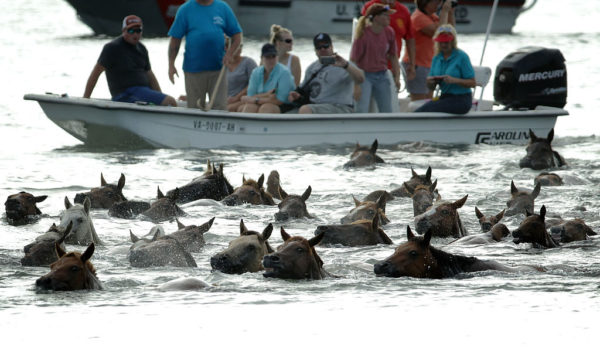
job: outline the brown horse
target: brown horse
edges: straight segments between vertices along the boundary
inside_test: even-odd
[[[284,243],[278,247],[276,252],[263,257],[263,265],[265,269],[264,277],[269,277],[287,279],[303,279],[318,280],[330,276],[323,268],[323,262],[316,252],[314,248],[323,238],[323,234],[320,234],[308,240],[299,236],[291,237],[281,226],[281,235]]]
[[[41,211],[37,208],[36,203],[40,203],[46,199],[48,195],[38,196],[34,196],[27,192],[22,191],[16,194],[9,195],[5,203],[5,212],[8,223],[15,225],[28,223],[29,219],[34,219],[32,216],[41,215]]]
[[[379,198],[383,196],[385,199],[386,203],[396,198],[388,192],[384,190],[377,190],[370,193],[362,199],[362,202],[368,202],[366,201],[376,202]]]
[[[308,213],[306,205],[306,201],[309,197],[312,191],[311,186],[309,186],[301,196],[295,195],[289,195],[280,187],[278,191],[279,195],[282,200],[278,205],[279,211],[275,215],[275,221],[284,221],[289,219],[304,218],[312,218],[312,216]]]
[[[392,255],[384,260],[374,265],[374,272],[377,276],[396,277],[406,277],[439,279],[452,277],[458,274],[489,270],[495,270],[509,272],[514,272],[524,270],[535,270],[526,267],[518,268],[511,268],[494,261],[481,260],[474,257],[467,257],[448,253],[438,249],[430,245],[430,241],[432,236],[432,231],[428,230],[424,236],[415,236],[407,225],[407,241],[397,247]]]
[[[95,248],[94,243],[90,244],[83,254],[76,252],[66,253],[57,241],[55,247],[58,258],[59,259],[50,265],[50,272],[36,280],[36,287],[47,290],[66,291],[80,290],[87,289],[91,290],[96,289],[103,289],[101,284],[96,275],[95,269],[90,260]]]
[[[415,217],[427,211],[433,204],[434,200],[441,200],[441,196],[435,192],[437,184],[437,178],[432,185],[417,185],[416,187],[412,187],[412,185],[405,183],[406,188],[412,199],[413,203],[413,211]]]
[[[242,186],[235,189],[233,193],[229,195],[222,200],[223,203],[229,206],[239,205],[246,203],[257,205],[263,204],[266,205],[275,205],[272,196],[266,192],[263,186],[264,178],[264,174],[262,174],[257,181],[243,177]]]
[[[316,235],[323,235],[323,238],[319,244],[334,245],[339,244],[345,246],[361,246],[383,244],[392,244],[391,240],[379,225],[379,217],[375,216],[370,220],[359,220],[350,224],[334,225],[321,225],[317,227],[314,233]]]
[[[390,222],[385,213],[386,203],[386,197],[382,195],[375,201],[365,201],[361,202],[357,200],[354,196],[352,196],[355,206],[349,213],[340,220],[341,224],[349,224],[359,220],[372,220],[376,216],[378,217],[378,221],[382,226]]]
[[[54,223],[45,234],[36,237],[35,241],[25,246],[24,249],[25,256],[21,260],[21,264],[24,266],[48,266],[54,262],[59,258],[56,251],[55,244],[57,242],[64,251],[65,248],[64,241],[67,235],[70,233],[73,224],[72,221],[62,233]]]
[[[533,213],[534,209],[534,201],[540,193],[541,185],[540,183],[537,183],[532,191],[526,190],[520,190],[515,186],[514,181],[511,181],[511,199],[506,202],[508,208],[505,213],[505,216],[511,216],[519,214],[525,214],[528,212]]]
[[[149,202],[129,200],[116,203],[109,208],[108,215],[114,217],[126,219],[130,219],[133,218],[147,210],[150,209],[151,205]]]
[[[534,185],[537,185],[538,182],[542,186],[562,186],[563,184],[563,180],[558,174],[554,173],[544,172],[539,173],[534,180]]]
[[[354,150],[350,156],[351,160],[344,164],[343,168],[365,167],[369,166],[373,166],[377,163],[384,163],[384,160],[379,157],[376,153],[378,146],[378,140],[376,139],[370,147],[366,146],[361,146],[358,142],[356,145]]]
[[[262,262],[264,256],[274,252],[268,242],[273,230],[273,225],[269,224],[261,233],[249,230],[245,225],[242,218],[240,222],[240,236],[230,242],[228,248],[210,258],[211,267],[215,270],[230,274],[241,274],[247,272],[256,272],[264,269]]]
[[[154,222],[159,222],[173,219],[173,218],[187,215],[184,211],[179,208],[176,203],[179,193],[177,188],[172,192],[170,196],[165,196],[158,186],[157,193],[157,200],[151,204],[149,209],[140,214],[150,219],[150,220]]]
[[[217,170],[208,160],[207,165],[207,169],[203,175],[194,179],[186,185],[179,187],[179,194],[176,201],[178,204],[186,203],[200,199],[212,199],[218,201],[233,193],[233,188],[223,173],[223,164],[220,164]],[[167,196],[172,195],[175,190],[167,191]]]
[[[490,231],[495,224],[496,224],[504,217],[505,209],[503,210],[499,213],[494,216],[495,215],[488,216],[486,217],[476,206],[475,209],[475,213],[481,227],[482,232],[486,232]]]
[[[407,189],[406,184],[410,185],[412,188],[416,188],[419,185],[423,185],[427,186],[432,185],[431,177],[432,173],[431,167],[428,167],[425,175],[418,175],[411,166],[411,171],[412,175],[410,179],[404,182],[401,187],[390,192],[394,197],[410,197],[410,194]]]
[[[178,230],[168,235],[174,238],[183,246],[185,250],[192,253],[196,253],[201,251],[205,244],[204,233],[208,232],[212,226],[215,219],[214,217],[200,226],[194,225],[189,225],[187,226],[183,224],[177,219]]]
[[[122,193],[122,189],[124,188],[126,179],[122,173],[117,184],[108,184],[101,173],[101,181],[100,187],[93,188],[88,192],[75,194],[74,202],[76,203],[83,204],[85,198],[89,198],[91,202],[91,208],[98,209],[108,209],[116,203],[127,200]]]
[[[549,233],[546,228],[545,223],[546,207],[543,205],[540,210],[540,215],[528,213],[527,211],[527,217],[524,219],[516,230],[512,231],[513,241],[515,244],[524,243],[532,243],[534,247],[553,248],[560,246]]]
[[[467,235],[467,232],[463,225],[458,212],[457,209],[461,208],[466,202],[468,195],[465,195],[464,197],[454,202],[444,201],[437,201],[428,211],[415,217],[414,221],[418,233],[431,231],[434,236],[439,237],[451,237],[459,238]]]
[[[550,233],[554,240],[562,243],[566,243],[576,241],[588,240],[590,236],[598,235],[593,229],[586,224],[583,219],[579,218],[570,220],[561,222],[558,224],[550,227]]]
[[[566,165],[564,158],[557,152],[553,150],[551,145],[554,135],[554,130],[552,127],[546,138],[540,138],[535,135],[531,129],[529,129],[529,133],[530,137],[528,146],[526,148],[527,155],[519,161],[520,168],[531,168],[535,170],[539,170]]]

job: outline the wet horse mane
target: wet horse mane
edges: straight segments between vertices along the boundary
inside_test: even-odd
[[[443,277],[451,277],[457,274],[474,271],[470,268],[481,260],[474,257],[469,257],[448,253],[438,249],[431,246],[429,248],[433,257],[434,257],[438,264],[439,269]]]

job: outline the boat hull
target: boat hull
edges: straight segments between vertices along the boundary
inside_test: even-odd
[[[455,115],[443,113],[401,113],[306,115],[290,114],[278,115],[233,113],[221,111],[205,111],[180,107],[164,107],[51,95],[27,94],[24,99],[38,101],[48,118],[77,139],[91,146],[100,146],[124,148],[148,147],[167,148],[195,148],[202,149],[239,147],[262,148],[288,148],[327,144],[371,143],[376,138],[380,144],[394,144],[420,141],[453,144],[502,144],[506,143],[521,144],[528,142],[528,130],[532,129],[537,134],[547,134],[554,125],[558,116],[568,114],[566,110],[555,108],[544,108],[537,110],[471,112],[465,115]]]

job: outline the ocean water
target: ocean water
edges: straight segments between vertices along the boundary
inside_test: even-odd
[[[456,200],[468,194],[467,203],[458,211],[470,234],[479,232],[474,206],[489,215],[504,209],[512,179],[518,187],[532,188],[537,171],[518,168],[518,161],[525,153],[523,146],[449,145],[423,143],[401,144],[379,148],[378,154],[387,162],[372,169],[344,171],[353,140],[345,147],[310,147],[285,150],[216,149],[210,150],[104,150],[87,148],[49,121],[36,103],[22,100],[23,94],[51,92],[80,96],[103,44],[111,38],[93,36],[90,29],[76,19],[75,12],[64,0],[23,0],[4,4],[0,17],[2,31],[0,122],[0,196],[4,197],[22,190],[49,197],[38,205],[44,215],[34,224],[12,227],[0,219],[0,326],[5,344],[35,345],[58,349],[67,343],[97,348],[108,346],[244,346],[255,348],[273,345],[286,348],[325,347],[443,346],[469,348],[592,346],[599,337],[596,324],[600,303],[600,239],[568,244],[556,249],[541,250],[508,241],[492,245],[469,247],[445,246],[450,240],[434,239],[432,244],[450,252],[496,260],[510,266],[525,264],[546,266],[547,273],[475,273],[440,281],[405,278],[379,278],[373,274],[373,264],[391,254],[396,245],[406,240],[406,225],[413,226],[411,202],[402,198],[388,203],[386,212],[391,221],[384,229],[395,245],[353,248],[317,247],[326,269],[340,278],[311,281],[270,280],[257,273],[229,275],[211,271],[209,259],[238,235],[240,218],[252,229],[260,231],[271,221],[276,226],[270,241],[274,247],[281,243],[280,225],[292,234],[311,238],[317,225],[335,223],[353,207],[352,194],[358,198],[378,189],[393,190],[410,177],[411,166],[420,174],[430,165],[444,199]],[[275,224],[276,207],[260,206],[227,207],[209,201],[183,206],[185,224],[200,224],[215,216],[215,224],[205,236],[207,244],[201,253],[192,254],[199,267],[135,269],[128,263],[129,231],[144,236],[154,224],[147,221],[110,218],[105,210],[92,210],[94,225],[104,245],[97,247],[92,260],[106,289],[99,292],[37,293],[33,282],[49,269],[21,266],[22,248],[59,219],[65,195],[72,201],[75,194],[99,185],[101,171],[109,183],[116,183],[120,173],[126,174],[125,196],[130,199],[152,200],[158,186],[164,191],[183,185],[202,172],[207,159],[225,165],[225,173],[234,187],[241,184],[242,176],[254,178],[278,169],[284,190],[299,195],[310,185],[313,189],[307,205],[314,218]],[[600,231],[600,167],[599,122],[600,99],[595,91],[600,79],[600,70],[594,59],[600,54],[600,29],[594,21],[600,14],[594,2],[545,0],[518,18],[513,35],[491,35],[482,64],[494,68],[507,53],[528,45],[559,48],[567,60],[569,97],[566,108],[571,114],[558,119],[553,147],[565,157],[569,166],[553,170],[567,180],[563,187],[544,187],[536,201],[536,211],[545,204],[549,216],[582,217],[596,231]],[[173,85],[167,80],[167,38],[145,39],[155,73],[164,91],[176,97],[184,93],[182,78]],[[200,292],[159,292],[156,287],[178,277],[197,277],[212,286]],[[478,64],[483,46],[484,34],[460,36],[459,44]],[[310,39],[299,38],[294,49],[305,68],[314,58]],[[244,54],[257,59],[265,38],[247,37]],[[347,58],[350,47],[349,37],[335,37],[335,50]],[[106,81],[102,76],[92,96],[109,97]],[[511,217],[503,221],[512,231],[523,217]],[[175,222],[164,222],[167,233],[177,230]],[[492,98],[492,86],[487,87],[485,97]],[[82,250],[86,247],[68,246],[69,250]]]

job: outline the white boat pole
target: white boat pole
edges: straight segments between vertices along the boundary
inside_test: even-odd
[[[494,1],[490,15],[488,22],[483,48],[479,65],[481,66],[482,64],[487,44],[491,30],[499,0],[494,0]]]

